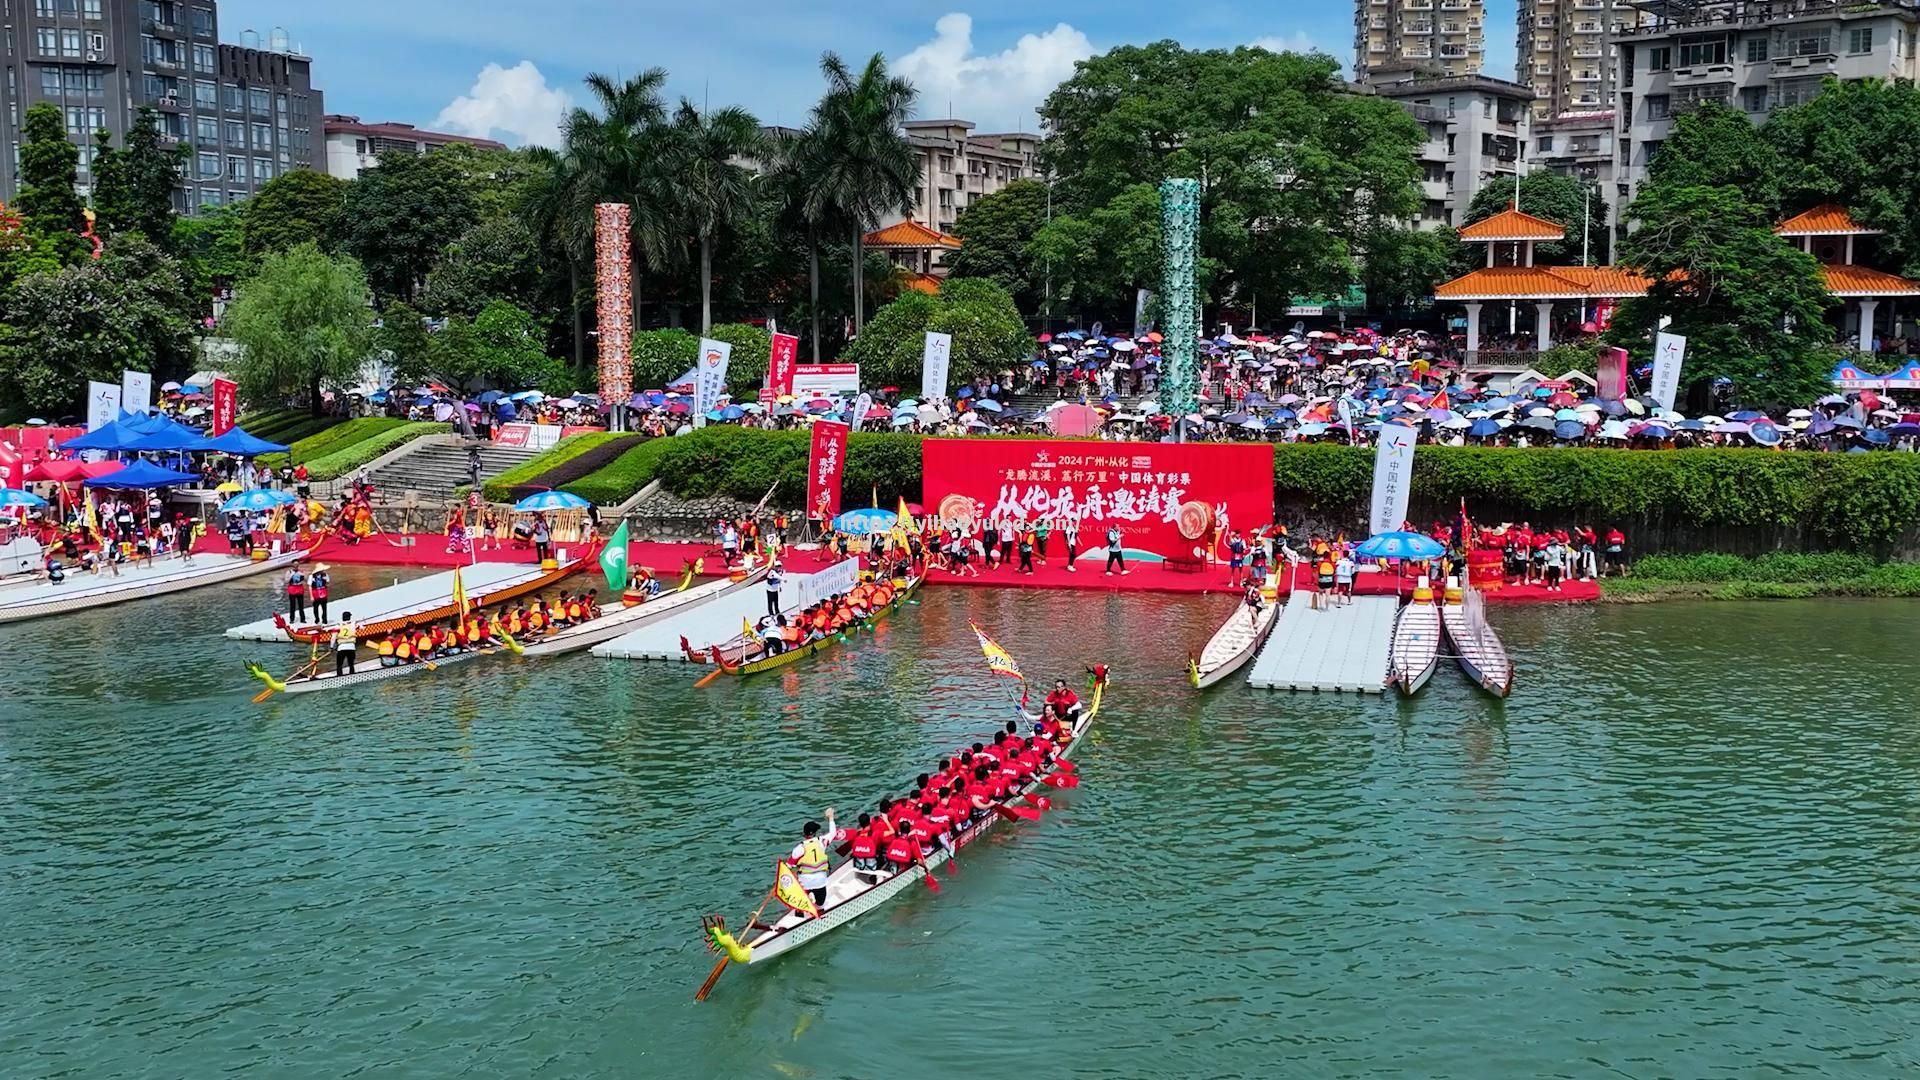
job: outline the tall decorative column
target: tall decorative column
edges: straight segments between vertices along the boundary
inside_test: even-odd
[[[1160,400],[1161,412],[1174,418],[1175,439],[1184,441],[1183,418],[1197,410],[1196,375],[1197,303],[1195,277],[1200,190],[1199,181],[1189,178],[1170,178],[1160,184],[1164,252],[1161,288],[1165,326]]]
[[[631,207],[623,203],[603,203],[595,205],[595,237],[598,333],[598,389],[601,401],[609,406],[609,430],[624,430],[627,405],[632,393],[631,352],[632,333],[630,235]]]

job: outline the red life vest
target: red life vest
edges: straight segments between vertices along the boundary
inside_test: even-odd
[[[936,827],[927,819],[919,816],[912,824],[910,835],[916,846],[922,846],[934,840],[941,830]]]
[[[878,850],[878,843],[868,830],[853,829],[848,831],[848,841],[850,845],[850,856],[856,858],[874,858]]]
[[[964,794],[955,794],[949,798],[947,805],[953,821],[964,821],[969,817],[972,807],[970,799]]]
[[[906,864],[918,861],[919,855],[919,847],[912,839],[896,836],[888,841],[884,849],[886,858],[895,863]]]

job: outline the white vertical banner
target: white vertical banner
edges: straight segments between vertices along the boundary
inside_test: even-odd
[[[1417,429],[1396,424],[1384,424],[1380,431],[1377,444],[1370,513],[1370,530],[1373,535],[1400,530],[1407,519],[1411,490]]]
[[[152,378],[150,373],[123,370],[121,408],[129,412],[148,413],[152,412]]]
[[[947,395],[952,339],[949,333],[926,332],[923,353],[923,377],[921,391],[922,400],[942,400]]]
[[[1153,291],[1139,287],[1136,291],[1134,321],[1134,332],[1136,336],[1143,335],[1151,330],[1152,326],[1147,317],[1148,310],[1154,296]]]
[[[707,413],[715,407],[720,397],[726,393],[726,378],[731,352],[731,344],[702,337],[699,342],[699,350],[694,370],[694,427],[705,427]]]
[[[1656,335],[1654,363],[1650,391],[1650,395],[1666,409],[1673,409],[1688,339],[1681,335],[1659,331]]]
[[[87,396],[87,428],[90,433],[118,420],[122,400],[122,386],[110,383],[89,381]]]

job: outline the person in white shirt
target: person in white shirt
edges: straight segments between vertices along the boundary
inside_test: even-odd
[[[1355,577],[1357,570],[1357,565],[1349,554],[1343,553],[1337,562],[1335,570],[1336,594],[1350,601],[1354,594]]]

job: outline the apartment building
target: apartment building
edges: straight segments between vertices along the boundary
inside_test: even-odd
[[[1518,24],[1518,80],[1531,86],[1535,92],[1534,117],[1536,124],[1570,113],[1588,114],[1611,108],[1618,85],[1618,60],[1611,40],[1642,15],[1628,0],[1520,0]]]
[[[920,156],[920,178],[909,219],[941,234],[951,234],[960,212],[978,198],[996,192],[1015,180],[1037,177],[1036,160],[1041,136],[1027,132],[973,134],[974,123],[956,118],[909,121],[904,126],[905,135]]]
[[[1416,63],[1437,67],[1445,75],[1463,76],[1479,73],[1483,64],[1485,15],[1483,0],[1356,0],[1356,25],[1354,75],[1356,81],[1369,82],[1373,72],[1385,67]]]
[[[323,113],[322,93],[312,86],[311,60],[291,46],[284,30],[274,30],[264,50],[251,30],[238,45],[219,43],[216,0],[0,0],[0,24],[4,24],[4,75],[0,75],[7,152],[0,155],[0,193],[10,200],[17,190],[21,123],[27,109],[44,100],[62,108],[68,134],[80,150],[78,189],[90,194],[95,130],[106,129],[120,146],[141,106],[157,111],[164,139],[193,147],[175,203],[184,213],[246,197],[276,175],[295,168],[324,168],[323,147],[313,128]]]
[[[1615,184],[1621,204],[1632,197],[1677,117],[1707,101],[1717,102],[1739,110],[1759,124],[1771,111],[1804,102],[1819,94],[1826,79],[1917,78],[1916,46],[1920,46],[1920,0],[1635,0],[1643,17],[1613,38],[1620,57]]]
[[[374,167],[381,153],[395,150],[418,155],[453,144],[463,144],[482,149],[506,149],[505,144],[488,139],[423,130],[408,124],[395,122],[365,123],[356,115],[326,115],[323,121],[326,169],[333,176],[347,180],[357,179],[361,171]]]
[[[1488,184],[1512,185],[1530,151],[1532,90],[1527,86],[1479,75],[1446,75],[1444,69],[1402,64],[1374,69],[1362,90],[1401,103],[1425,129],[1426,137],[1420,148],[1423,205],[1416,223],[1423,228],[1458,227],[1473,199]]]

